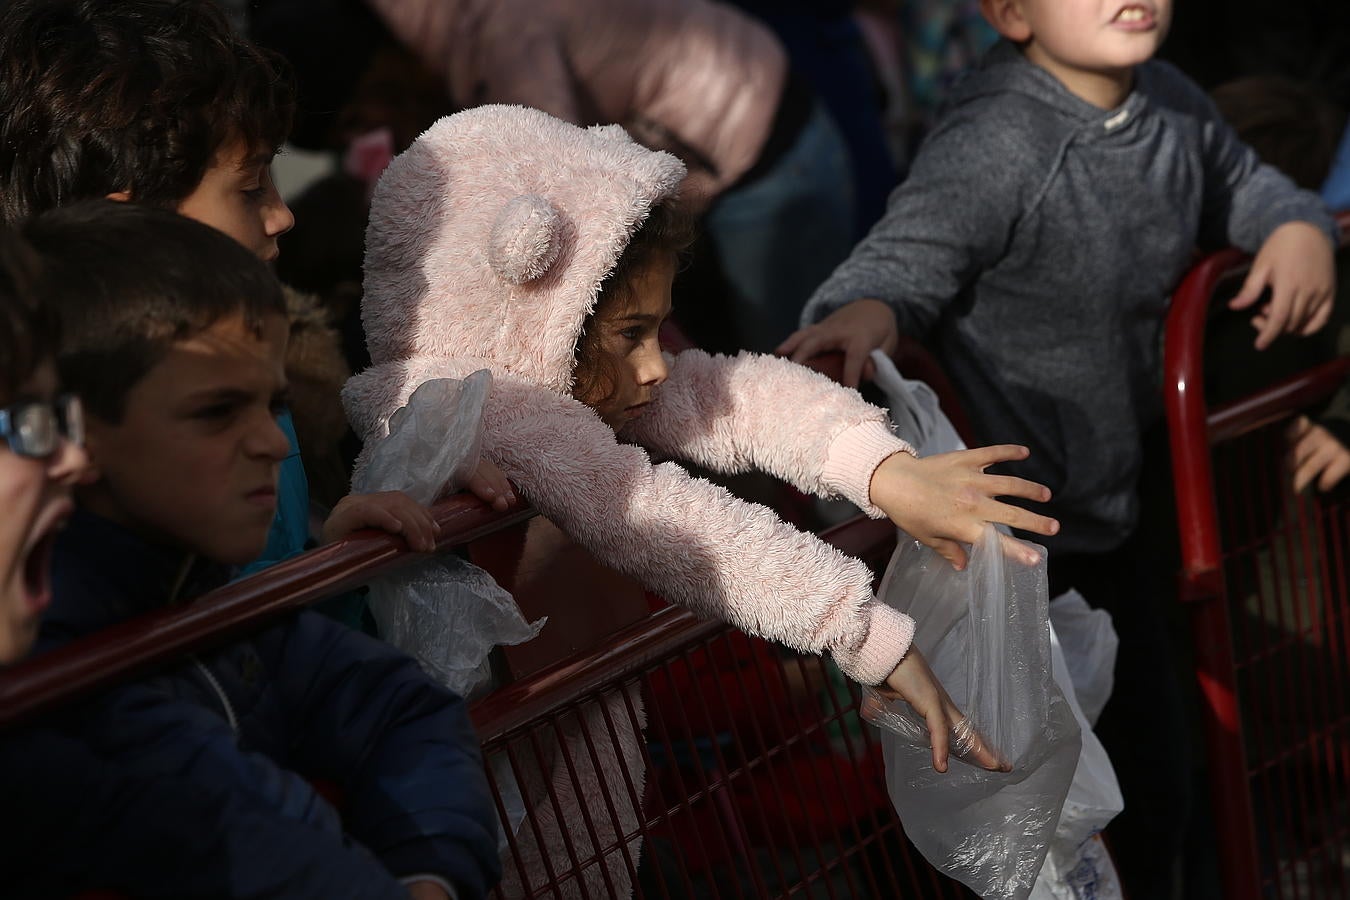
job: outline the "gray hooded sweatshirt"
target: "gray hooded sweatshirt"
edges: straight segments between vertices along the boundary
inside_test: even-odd
[[[1120,107],[1106,112],[1073,95],[1048,72],[1026,61],[1014,46],[1002,42],[956,87],[948,110],[920,150],[909,178],[892,193],[886,215],[810,300],[801,321],[809,325],[856,298],[873,297],[889,303],[903,332],[934,347],[985,441],[1026,444],[1033,455],[1008,470],[1050,486],[1055,498],[1040,510],[1059,517],[1063,530],[1045,544],[1066,552],[1105,552],[1122,542],[1136,524],[1142,430],[1160,416],[1160,336],[1170,294],[1192,260],[1194,247],[1233,244],[1254,252],[1281,223],[1306,219],[1335,236],[1335,225],[1318,196],[1298,189],[1237,139],[1198,86],[1168,64],[1154,60],[1137,68],[1134,90]]]

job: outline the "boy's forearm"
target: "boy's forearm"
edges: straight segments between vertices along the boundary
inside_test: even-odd
[[[1332,215],[1318,194],[1299,188],[1286,176],[1274,167],[1260,163],[1252,149],[1238,140],[1226,126],[1218,126],[1207,150],[1207,220],[1202,225],[1205,241],[1216,246],[1230,244],[1255,253],[1277,228],[1291,222],[1307,222],[1325,233],[1334,247],[1338,243],[1339,232]]]

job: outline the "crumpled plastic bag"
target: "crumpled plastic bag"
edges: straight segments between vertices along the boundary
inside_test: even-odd
[[[1090,726],[1095,724],[1112,693],[1114,685],[1114,669],[1118,651],[1119,641],[1109,613],[1104,610],[1091,608],[1079,592],[1072,590],[1050,601],[1050,619],[1061,648],[1069,681],[1059,680],[1063,688],[1070,682],[1078,705]]]
[[[1117,639],[1108,614],[1088,608],[1085,600],[1074,590],[1050,602],[1051,646],[1054,678],[1061,687],[1079,725],[1083,746],[1052,842],[1029,900],[1121,900],[1123,895],[1114,864],[1098,835],[1123,808],[1123,801],[1113,767],[1100,740],[1093,733],[1077,694],[1081,682],[1072,676],[1069,659],[1076,657],[1082,678],[1090,689],[1100,689],[1100,670],[1105,668],[1108,680],[1114,667]],[[1072,626],[1091,625],[1077,633],[1071,631],[1060,634],[1059,623],[1067,618]],[[1083,635],[1089,635],[1093,642],[1085,645],[1074,643]]]
[[[421,505],[428,505],[452,488],[464,486],[478,464],[481,450],[481,412],[492,385],[491,371],[482,369],[462,380],[443,378],[426,381],[416,388],[405,405],[394,412],[389,419],[387,434],[367,449],[367,460],[356,488],[365,493],[400,489]]]
[[[1111,693],[1117,639],[1107,614],[1089,609],[1081,596],[1072,591],[1049,604],[1050,672],[1076,723],[1080,750],[1071,769],[1068,737],[1061,706],[1051,698],[1047,707],[1045,740],[1063,740],[1052,752],[1026,750],[1028,767],[1040,756],[1044,768],[1033,778],[1019,766],[1007,777],[954,764],[949,773],[986,781],[983,793],[977,785],[962,784],[958,794],[943,798],[941,775],[911,789],[893,784],[893,762],[923,767],[928,759],[928,733],[902,703],[889,706],[875,693],[865,700],[863,715],[882,720],[882,738],[892,798],[912,839],[919,824],[906,813],[906,805],[931,803],[939,825],[946,819],[972,826],[971,801],[991,814],[998,808],[1017,812],[1020,796],[1038,796],[1045,802],[1038,812],[1022,817],[1018,854],[1007,857],[1012,866],[1001,873],[990,861],[965,866],[965,875],[945,866],[942,846],[953,837],[929,837],[932,863],[980,891],[971,879],[983,872],[984,897],[1024,896],[1027,872],[1035,874],[1030,900],[1117,900],[1121,894],[1112,861],[1097,835],[1122,808],[1118,784],[1109,759],[1090,727]],[[888,355],[874,350],[875,382],[886,396],[896,433],[913,445],[920,456],[966,449],[929,385],[902,377]],[[942,610],[934,592],[921,610],[913,603],[909,611],[919,621],[917,642],[968,719],[961,734],[954,734],[953,750],[981,718],[954,689],[955,677],[937,669],[925,640],[944,641],[955,650],[957,617],[972,614],[962,603]],[[897,564],[919,567],[910,573],[914,591],[938,590],[953,570],[935,555],[910,541],[895,554],[881,596],[896,596],[893,575]],[[1056,822],[1050,810],[1067,770],[1071,775]],[[981,736],[1007,755],[1008,739],[991,733],[981,724]],[[1025,585],[1036,593],[1036,621],[1046,622],[1040,599],[1046,587]],[[1032,868],[1039,844],[1045,860],[1037,875]],[[983,683],[966,674],[960,684]],[[1037,654],[1036,678],[1045,678]],[[974,846],[963,843],[960,851],[970,855]],[[1018,780],[999,789],[998,779]],[[893,746],[902,739],[912,745],[903,749]],[[943,804],[956,813],[956,818],[945,815]],[[901,564],[902,550],[909,561]]]
[[[453,555],[440,555],[419,565],[406,567],[370,583],[369,605],[383,639],[413,656],[434,678],[465,698],[492,688],[488,655],[495,646],[521,643],[536,636],[546,620],[526,623],[513,597],[481,569]],[[423,383],[390,419],[388,435],[367,447],[367,462],[355,490],[362,492],[401,490],[424,505],[464,483],[477,465],[481,444],[481,411],[491,385],[491,372],[482,369],[463,380],[435,379]]]
[[[879,350],[873,350],[870,357],[874,365],[873,381],[887,398],[890,416],[897,436],[909,442],[920,457],[966,449],[965,445],[946,414],[942,412],[937,395],[928,384],[902,376],[888,355]]]
[[[899,738],[882,737],[888,791],[910,839],[929,862],[987,899],[1025,900],[1033,888],[1053,837],[1075,771],[1081,747],[1080,730],[1068,702],[1053,679],[1044,554],[1040,563],[1029,567],[1004,557],[997,530],[991,524],[973,547],[967,569],[958,572],[936,552],[903,535],[877,596],[916,620],[915,642],[973,730],[1013,768],[1009,773],[991,772],[956,757],[962,735],[958,729],[953,740],[954,759],[945,775],[932,768],[929,735],[925,722],[903,701],[890,701],[871,688],[864,695],[863,716]]]

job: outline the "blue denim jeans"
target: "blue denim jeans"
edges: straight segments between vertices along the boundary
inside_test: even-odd
[[[704,224],[732,293],[732,320],[744,348],[768,352],[796,328],[800,312],[809,296],[851,252],[855,205],[847,146],[819,101],[796,141],[784,156],[760,178],[726,192],[712,205]]]

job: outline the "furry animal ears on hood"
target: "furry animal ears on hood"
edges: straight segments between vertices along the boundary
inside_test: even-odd
[[[574,352],[586,316],[593,310],[600,286],[653,206],[674,197],[686,170],[676,157],[637,145],[620,126],[579,127],[525,107],[495,105],[473,108],[439,120],[391,163],[374,191],[366,243],[363,319],[372,360],[377,365],[420,356],[471,357],[564,394],[571,390]]]

